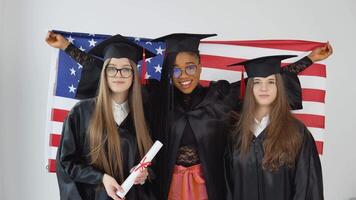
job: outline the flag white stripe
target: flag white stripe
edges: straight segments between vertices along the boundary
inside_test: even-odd
[[[73,107],[79,100],[71,99],[58,96],[53,96],[53,108],[58,109],[66,110],[70,111]]]
[[[304,89],[311,89],[326,90],[326,79],[325,77],[311,76],[306,76],[300,75],[298,76],[301,84],[301,87]]]
[[[53,147],[51,146],[49,150],[49,159],[54,159],[55,161],[57,152],[58,147]]]
[[[67,98],[58,96],[54,96],[53,99],[53,108],[65,110],[71,110],[72,107],[78,102],[79,102],[79,100]]]
[[[220,80],[226,80],[231,83],[232,82],[234,82],[240,80],[241,74],[241,72],[239,71],[233,71],[221,69],[211,68],[202,68],[201,76],[200,79],[203,80],[215,81]]]
[[[312,134],[314,138],[315,141],[319,141],[323,142],[324,139],[325,129],[317,128],[308,127],[308,129]]]
[[[51,133],[61,134],[63,125],[63,123],[61,122],[52,121],[52,131]]]
[[[318,115],[325,116],[325,103],[315,102],[307,101],[303,101],[303,109],[301,110],[294,110],[293,113],[298,114],[305,114]]]

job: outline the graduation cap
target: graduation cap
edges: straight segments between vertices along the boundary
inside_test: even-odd
[[[235,64],[227,65],[230,66],[228,67],[241,65],[245,67],[243,69],[242,67],[241,79],[240,94],[240,98],[243,99],[245,92],[244,70],[245,68],[248,78],[259,77],[266,77],[271,75],[280,73],[281,71],[281,61],[288,58],[295,57],[297,56],[295,55],[276,55],[274,56],[269,56],[261,57],[236,63]]]
[[[166,44],[166,53],[190,52],[194,52],[198,53],[199,52],[198,47],[199,49],[200,40],[201,40],[208,37],[215,36],[218,34],[200,34],[180,33],[173,33],[175,34],[171,34],[152,40],[152,42],[165,42]]]
[[[281,67],[281,61],[288,58],[295,57],[297,56],[295,55],[278,55],[276,56],[269,56],[261,57],[241,62],[229,65],[227,66],[235,66],[240,65],[244,66],[245,69],[248,77],[250,78],[255,77],[266,77],[271,75],[274,74],[280,73]]]
[[[155,56],[156,55],[149,51],[145,51],[145,48],[142,47],[124,37],[119,34],[116,35],[111,37],[103,41],[88,52],[89,53],[98,57],[103,58],[103,60],[105,60],[109,58],[127,58],[131,60],[137,64],[139,60],[142,60],[143,58],[147,58]]]
[[[103,41],[98,45],[91,49],[88,53],[89,53],[98,57],[103,58],[104,61],[109,58],[127,58],[137,64],[139,60],[143,60],[141,71],[141,83],[144,84],[146,83],[145,77],[146,71],[146,61],[145,63],[146,58],[154,57],[156,55],[151,52],[147,50],[143,47],[129,40],[123,36],[117,34]]]

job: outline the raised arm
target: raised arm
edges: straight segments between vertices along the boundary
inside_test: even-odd
[[[100,77],[98,74],[100,74],[103,65],[103,61],[83,51],[82,51],[72,44],[64,37],[60,34],[49,31],[46,37],[45,41],[51,46],[55,48],[63,50],[67,54],[77,62],[84,67],[83,68],[81,74],[81,78],[77,90],[76,97],[80,99],[90,98],[95,97]]]
[[[312,64],[316,62],[321,61],[329,57],[333,52],[332,46],[328,43],[327,42],[324,46],[318,47],[312,50],[312,52],[307,56],[296,62],[286,66],[282,69],[285,71],[291,72],[297,74],[298,74],[303,71],[308,67],[312,65]]]

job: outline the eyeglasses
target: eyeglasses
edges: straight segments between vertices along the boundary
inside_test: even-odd
[[[196,73],[197,69],[197,65],[189,65],[184,68],[186,69],[182,69],[180,68],[175,66],[173,69],[173,77],[175,78],[179,78],[182,74],[184,70],[186,74],[189,75],[194,75]]]
[[[121,77],[126,78],[127,78],[131,77],[133,73],[133,69],[129,68],[131,66],[126,66],[123,68],[118,69],[118,68],[112,66],[108,66],[107,68],[106,66],[106,72],[107,76],[111,77],[115,77],[119,71],[121,76]]]

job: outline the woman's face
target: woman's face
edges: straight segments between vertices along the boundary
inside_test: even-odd
[[[106,75],[107,79],[108,85],[113,94],[118,94],[123,93],[128,91],[132,84],[133,79],[133,75],[134,73],[132,67],[128,58],[112,58],[109,63],[105,70]]]
[[[173,80],[174,86],[182,92],[182,93],[189,94],[196,88],[199,83],[201,71],[201,65],[197,56],[192,55],[192,53],[185,52],[181,52],[177,54],[173,68]]]
[[[274,74],[264,78],[262,77],[257,77],[253,78],[253,91],[254,97],[258,106],[269,106],[273,103],[277,96],[276,76]]]

